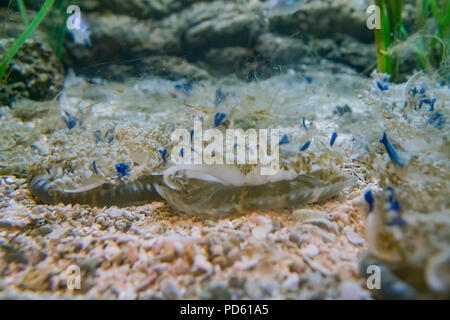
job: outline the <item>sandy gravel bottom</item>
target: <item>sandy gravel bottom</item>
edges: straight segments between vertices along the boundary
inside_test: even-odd
[[[362,235],[364,230],[350,195],[318,205],[313,205],[291,212],[246,213],[240,216],[214,220],[204,218],[174,215],[164,202],[155,202],[144,206],[124,208],[93,208],[85,206],[37,205],[26,190],[26,180],[3,176],[0,181],[0,298],[26,298],[145,299],[195,299],[199,298],[220,299],[282,299],[286,298],[299,299],[364,299],[370,297],[358,275],[358,257],[366,247]]]

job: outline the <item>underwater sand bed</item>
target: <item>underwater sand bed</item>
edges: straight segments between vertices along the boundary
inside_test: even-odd
[[[406,293],[416,297],[445,296],[447,291],[445,256],[449,249],[448,172],[448,87],[419,75],[410,84],[388,85],[380,75],[371,80],[356,75],[319,69],[302,74],[291,71],[287,75],[247,84],[234,80],[191,84],[151,79],[125,85],[86,82],[81,78],[69,78],[59,100],[63,129],[50,132],[39,140],[34,155],[24,160],[33,165],[33,175],[46,174],[55,186],[84,187],[89,179],[101,178],[114,185],[120,182],[129,183],[146,174],[163,172],[168,166],[160,150],[171,151],[170,132],[179,127],[191,130],[193,120],[202,118],[204,128],[214,127],[216,113],[224,113],[226,128],[278,128],[287,141],[280,146],[280,164],[282,169],[308,175],[322,168],[357,178],[354,186],[344,190],[338,198],[292,210],[277,210],[264,213],[253,210],[240,215],[218,219],[199,216],[173,215],[173,209],[163,203],[154,203],[136,207],[102,209],[76,205],[37,205],[26,190],[25,181],[9,177],[2,181],[2,207],[0,215],[2,237],[2,279],[0,290],[5,297],[67,297],[75,294],[90,298],[361,298],[371,297],[360,274],[358,258],[367,247],[378,262],[393,273],[392,279],[404,281]],[[72,263],[81,267],[85,283],[81,292],[66,290],[67,269]],[[402,296],[387,285],[381,295]],[[117,169],[118,164],[127,164],[126,175]],[[245,166],[238,168],[245,174]]]
[[[173,215],[170,208],[163,203],[157,203],[121,209],[115,207],[102,209],[85,206],[55,206],[37,205],[29,197],[24,181],[9,177],[2,180],[1,219],[2,256],[0,266],[2,273],[0,288],[2,298],[55,298],[76,297],[92,299],[104,298],[149,299],[211,298],[215,299],[242,298],[262,299],[277,298],[309,299],[316,298],[368,298],[370,293],[363,290],[358,277],[358,256],[366,246],[361,237],[363,229],[356,210],[351,205],[337,201],[328,202],[325,206],[312,206],[293,212],[250,213],[241,216],[217,220]],[[81,290],[67,290],[68,268],[73,264],[80,266],[82,277]]]

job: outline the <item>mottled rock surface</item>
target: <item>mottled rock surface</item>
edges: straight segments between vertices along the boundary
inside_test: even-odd
[[[73,43],[71,36],[67,35],[63,62],[78,73],[115,79],[142,75],[138,70],[154,70],[149,73],[173,79],[174,74],[192,79],[191,73],[155,71],[156,66],[172,69],[174,60],[161,61],[167,57],[179,57],[202,74],[209,74],[217,76],[234,74],[243,79],[251,80],[257,77],[268,77],[274,74],[274,69],[286,68],[294,64],[315,64],[324,59],[349,66],[360,72],[370,68],[375,56],[375,49],[372,43],[373,34],[365,25],[365,7],[361,1],[339,1],[319,0],[308,3],[292,15],[267,17],[268,2],[258,0],[246,1],[207,1],[193,0],[185,1],[165,0],[151,1],[145,0],[115,1],[80,1],[82,16],[89,26],[92,47]],[[30,2],[29,8],[39,9],[38,1]]]
[[[219,76],[233,74],[242,79],[253,80],[256,73],[260,78],[275,75],[274,69],[287,68],[296,63],[305,64],[316,64],[326,60],[345,65],[367,74],[375,67],[375,48],[373,44],[373,31],[366,28],[366,11],[368,4],[361,0],[321,0],[309,1],[294,14],[267,17],[270,1],[256,0],[247,1],[199,0],[144,0],[118,1],[83,0],[78,2],[84,20],[89,24],[92,46],[88,47],[73,43],[71,36],[67,35],[63,63],[77,72],[91,76],[100,76],[112,79],[140,76],[138,69],[154,70],[155,66],[147,63],[155,61],[149,55],[161,60],[165,56],[176,56],[212,75]],[[414,9],[411,1],[406,1],[403,20],[408,29],[414,22]],[[17,28],[8,23],[0,36],[17,36]],[[409,71],[414,63],[414,56],[408,56],[400,69],[401,73]],[[26,3],[29,9],[38,10],[42,2],[33,0]],[[157,65],[171,65],[173,61],[161,62]],[[20,24],[20,16],[15,13],[15,20]],[[38,32],[33,37],[43,38],[43,34]],[[6,7],[9,1],[4,1],[0,5]],[[0,15],[5,15],[2,8]]]
[[[59,92],[62,87],[64,78],[62,64],[58,61],[49,47],[42,43],[28,39],[10,63],[5,73],[5,79],[0,90],[0,104],[10,104],[12,100],[22,97],[34,100],[46,100],[52,98]],[[14,39],[0,39],[0,60],[4,57],[13,44]]]

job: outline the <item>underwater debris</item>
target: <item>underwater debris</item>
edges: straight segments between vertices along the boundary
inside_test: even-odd
[[[331,148],[334,144],[338,136],[337,132],[334,132],[332,135],[330,142],[330,146]]]
[[[311,143],[311,141],[307,141],[300,149],[300,151],[304,151],[307,150]]]
[[[225,124],[222,121],[225,119],[226,115],[225,113],[216,113],[214,119],[214,126],[215,128],[222,124]]]
[[[279,145],[289,144],[289,140],[286,134],[284,134],[281,139],[279,143]]]
[[[389,156],[393,163],[399,167],[403,167],[404,165],[403,161],[401,161],[399,156],[394,148],[388,139],[387,136],[386,132],[383,132],[383,136],[381,140],[378,141],[384,145]]]
[[[130,168],[127,164],[123,163],[118,163],[120,164],[116,164],[116,170],[119,177],[123,177],[128,175],[129,174],[128,172]]]

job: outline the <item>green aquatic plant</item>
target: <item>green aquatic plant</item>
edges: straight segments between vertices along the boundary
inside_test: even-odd
[[[2,79],[4,74],[5,73],[10,62],[26,40],[27,40],[40,24],[53,7],[55,0],[45,0],[45,1],[41,8],[33,20],[27,25],[25,29],[22,33],[16,40],[3,59],[0,64],[0,79]],[[21,9],[25,10],[24,5]]]
[[[429,71],[433,70],[433,66],[437,66],[441,64],[445,57],[446,52],[445,43],[442,39],[449,39],[450,35],[450,6],[448,1],[445,1],[440,8],[435,0],[416,0],[416,6],[417,10],[416,17],[416,22],[419,29],[425,28],[429,14],[431,13],[434,19],[436,26],[436,30],[435,35],[419,37],[417,41],[417,47],[416,54],[419,66],[424,70]],[[435,53],[436,53],[438,44],[441,44],[440,57],[440,62],[436,61]]]
[[[25,4],[23,0],[17,0],[17,2],[18,8],[25,26],[27,26],[29,22],[27,13]]]
[[[400,39],[402,23],[403,0],[376,0],[376,5],[380,8],[381,18],[381,28],[375,28],[375,40],[377,51],[378,71],[382,73],[386,73],[391,75],[391,81],[396,81],[398,77],[399,65],[399,58],[397,53],[387,54],[387,52],[393,43]]]
[[[60,59],[62,55],[63,48],[66,32],[66,21],[69,15],[67,14],[66,9],[68,2],[67,0],[55,0],[54,9],[50,13],[48,19],[44,22],[47,35],[50,46],[54,51],[57,58]]]
[[[447,56],[446,39],[449,39],[450,6],[448,1],[426,0],[416,0],[416,21],[418,32],[410,36],[402,23],[403,4],[403,0],[376,0],[376,4],[380,9],[381,28],[375,30],[375,42],[377,49],[377,54],[378,72],[390,74],[392,82],[398,81],[400,60],[399,55],[400,51],[407,47],[412,46],[416,54],[418,66],[420,69],[430,73],[434,70],[440,67]],[[434,34],[427,34],[426,29],[430,15],[434,20],[434,29],[436,29]]]

